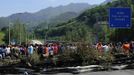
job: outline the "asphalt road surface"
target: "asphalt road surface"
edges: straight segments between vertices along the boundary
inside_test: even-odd
[[[134,75],[134,70],[119,70],[117,71],[110,71],[96,72],[89,72],[76,74],[67,73],[63,73],[49,74],[43,74],[37,73],[33,75]],[[15,74],[4,74],[7,75],[17,75]],[[23,74],[16,74],[19,75],[25,75]],[[28,75],[30,75],[29,73]]]
[[[134,70],[120,70],[116,71],[112,71],[106,72],[108,71],[98,72],[89,72],[76,74],[65,73],[51,74],[52,75],[134,75]]]

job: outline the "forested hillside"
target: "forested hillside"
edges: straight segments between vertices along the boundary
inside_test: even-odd
[[[50,27],[46,30],[44,30],[48,32],[46,34],[49,39],[54,39],[70,41],[78,42],[79,41],[90,41],[94,42],[99,40],[102,41],[121,41],[132,40],[134,38],[133,34],[134,30],[134,26],[131,27],[133,28],[129,29],[113,29],[108,27],[108,11],[110,7],[131,7],[132,11],[134,13],[134,1],[132,0],[118,0],[116,1],[110,2],[104,5],[101,5],[91,9],[87,10],[80,15],[76,18],[64,23],[59,24],[55,27]],[[133,26],[134,24],[134,19],[133,19],[132,24]],[[35,33],[38,35],[36,32],[38,31],[36,29]],[[133,18],[134,18],[134,15],[133,13],[132,15]]]

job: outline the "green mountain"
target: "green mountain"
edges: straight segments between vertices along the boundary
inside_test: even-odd
[[[8,21],[10,21],[6,18],[2,17],[0,19],[0,28],[5,27],[3,26],[8,26]]]
[[[51,19],[50,22],[52,24],[56,24],[66,22],[71,19],[76,17],[80,14],[73,12],[67,12],[62,14],[61,14]]]
[[[49,7],[45,9],[40,10],[40,11],[33,13],[23,12],[25,13],[19,13],[13,14],[7,17],[1,17],[0,20],[0,27],[7,26],[8,24],[6,23],[10,22],[14,22],[13,23],[17,20],[21,20],[19,21],[26,24],[30,27],[38,26],[40,23],[46,22],[49,23],[55,20],[60,19],[64,20],[65,18],[65,21],[72,18],[77,17],[77,15],[86,10],[86,9],[93,8],[91,7],[95,5],[90,5],[86,3],[72,3],[64,6],[53,7]],[[63,15],[64,13],[66,16],[66,13],[68,17],[62,17]],[[72,12],[73,13],[68,13],[68,12]]]
[[[79,41],[94,41],[98,39],[102,41],[107,41],[111,40],[112,42],[112,40],[117,41],[122,41],[126,35],[129,40],[133,38],[134,38],[133,34],[134,30],[132,29],[134,28],[133,25],[131,29],[110,29],[108,26],[108,9],[111,7],[131,7],[133,12],[134,13],[134,0],[118,0],[116,1],[110,2],[106,4],[98,6],[97,6],[94,8],[87,10],[78,16],[77,18],[70,20],[67,22],[59,24],[55,27],[54,28],[50,27],[49,28],[47,35],[51,39],[65,40],[70,41],[78,42]],[[118,34],[118,38],[119,39],[115,40],[117,36]],[[133,21],[132,25],[133,23],[134,25],[134,20]],[[134,14],[133,15],[133,19],[134,18]],[[123,34],[126,33],[125,35]],[[96,37],[97,35],[97,39]]]

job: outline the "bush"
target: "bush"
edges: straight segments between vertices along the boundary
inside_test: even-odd
[[[66,49],[64,53],[58,57],[60,60],[68,62],[66,61],[70,61],[70,62],[66,64],[71,64],[71,62],[77,62],[73,64],[73,66],[80,65],[78,66],[83,65],[98,64],[96,63],[98,59],[99,61],[99,56],[98,51],[94,48],[91,47],[93,46],[86,44],[77,44],[77,50],[75,51],[69,50],[71,49]]]
[[[36,64],[40,62],[40,57],[38,53],[36,52],[34,52],[30,57],[29,61],[31,62],[29,63]]]
[[[110,52],[106,53],[103,53],[101,58],[99,59],[100,63],[100,65],[101,65],[106,69],[110,69],[110,67],[113,61],[114,61],[114,57],[113,56]]]
[[[98,51],[90,45],[86,44],[79,44],[78,47],[78,52],[79,56],[82,58],[82,65],[96,64],[96,60],[98,60],[99,56]]]

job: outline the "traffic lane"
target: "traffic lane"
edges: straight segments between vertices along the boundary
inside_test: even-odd
[[[96,72],[88,72],[76,74],[68,73],[61,73],[49,74],[45,74],[35,73],[35,75],[134,75],[134,70],[119,70],[117,71],[110,71]],[[13,74],[4,74],[7,75],[15,75]],[[23,74],[18,74],[21,75],[25,75]]]
[[[51,74],[52,75],[134,75],[134,70],[119,70],[117,71],[110,71],[96,72],[88,72],[76,74],[67,73],[63,73]],[[50,75],[49,73],[48,75]]]
[[[108,71],[102,72],[95,72],[85,73],[81,73],[77,75],[134,75],[134,70],[117,70],[119,71],[114,71],[106,72]]]

